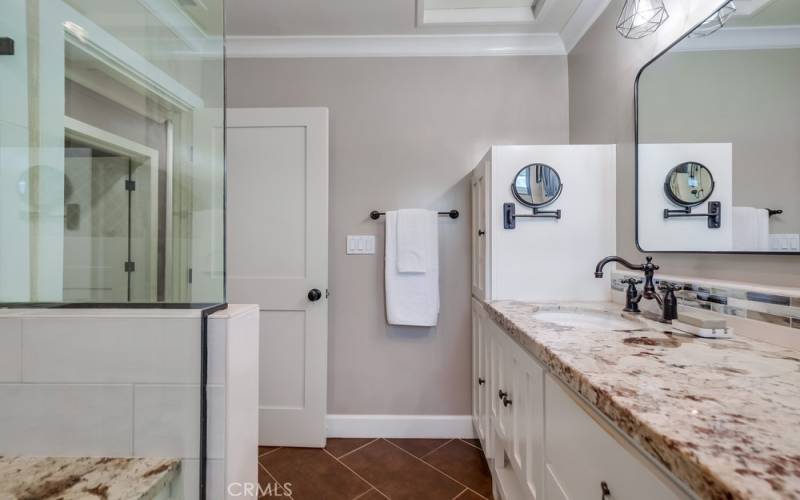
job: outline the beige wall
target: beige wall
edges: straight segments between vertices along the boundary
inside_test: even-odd
[[[634,80],[639,68],[688,29],[713,10],[715,2],[707,2],[707,12],[689,12],[690,0],[674,0],[666,3],[672,16],[656,34],[640,40],[624,40],[615,30],[615,24],[624,0],[614,0],[568,57],[570,97],[570,141],[577,144],[594,143],[618,143],[617,160],[617,246],[619,255],[633,259],[641,258],[635,246],[634,157],[634,125],[633,98]],[[800,258],[793,256],[710,255],[693,254],[658,254],[654,260],[662,266],[661,272],[709,278],[725,279],[786,286],[797,286],[800,281]]]
[[[331,127],[330,285],[329,414],[468,414],[470,410],[470,278],[469,197],[467,177],[491,144],[556,144],[568,142],[568,102],[566,57],[477,57],[473,58],[233,59],[228,62],[227,94],[229,107],[320,106],[330,107]],[[345,256],[346,234],[376,234],[378,250],[383,248],[383,223],[369,220],[370,210],[406,207],[457,208],[463,216],[456,221],[443,220],[440,227],[441,291],[442,304],[439,326],[434,329],[387,327],[384,310],[382,249],[376,256]]]

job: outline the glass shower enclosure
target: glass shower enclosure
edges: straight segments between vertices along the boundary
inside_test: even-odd
[[[223,0],[0,0],[0,281],[0,304],[170,303],[215,303],[224,301],[224,141]]]

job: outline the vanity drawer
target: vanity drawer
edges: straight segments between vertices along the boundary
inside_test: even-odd
[[[545,437],[546,461],[546,480],[547,498],[562,500],[602,499],[607,500],[668,500],[689,498],[666,478],[661,478],[653,465],[645,462],[643,457],[636,456],[639,452],[629,448],[614,437],[597,421],[584,410],[562,386],[547,374],[545,385],[545,419],[547,432]],[[603,495],[603,484],[607,485],[609,494]]]

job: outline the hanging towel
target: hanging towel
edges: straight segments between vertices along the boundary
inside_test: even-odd
[[[739,251],[769,251],[769,215],[767,210],[759,208],[749,207],[733,207],[733,223],[732,227],[733,237],[733,249]]]
[[[438,226],[438,213],[433,211],[418,209],[406,209],[397,211],[397,270],[401,273],[422,273],[426,272],[431,250],[431,239],[436,239]]]
[[[437,324],[440,305],[439,296],[438,231],[438,224],[426,225],[428,229],[424,239],[424,272],[401,273],[398,269],[398,212],[389,210],[386,214],[385,231],[385,289],[387,322],[392,325],[419,326],[431,327]]]

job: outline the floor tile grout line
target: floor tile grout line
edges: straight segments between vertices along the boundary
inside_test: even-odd
[[[351,500],[357,500],[363,497],[373,491],[377,491],[375,487],[373,486],[371,486],[368,490],[358,495]]]
[[[468,486],[454,478],[445,472],[439,469],[426,461],[419,458],[395,444],[385,439],[383,439],[400,450],[434,470],[455,482],[457,484],[469,490],[477,495],[481,498],[486,498]]]
[[[452,500],[456,500],[469,490],[465,488],[464,490],[463,490],[454,497],[453,498]]]
[[[423,459],[428,456],[438,451],[453,441],[453,439],[449,439],[444,443],[432,450],[418,458]]]
[[[388,496],[381,491],[373,484],[342,461],[337,458],[331,453],[327,450],[323,448],[323,451],[333,458],[335,461],[344,467],[365,483],[370,487],[364,494],[370,491],[370,489],[375,489],[380,494],[386,498],[390,500]],[[379,441],[377,437],[373,442]]]
[[[381,438],[375,438],[370,441],[338,457],[334,456],[337,460],[338,460],[347,456],[355,452],[360,450],[365,447],[368,446],[376,441]],[[333,454],[329,452],[329,455],[330,453],[333,457]]]
[[[259,462],[259,468],[263,469],[263,471],[269,476],[282,491],[284,489],[281,485],[276,476],[271,473],[264,465]],[[288,498],[289,500],[293,500],[292,496],[287,496],[283,498]]]
[[[275,452],[281,449],[283,447],[275,447],[274,449],[266,451],[265,452],[258,455],[258,458],[260,458],[267,455]]]
[[[469,442],[464,439],[459,438],[458,440],[465,443],[466,444],[483,452],[483,451],[482,447],[475,445]]]

